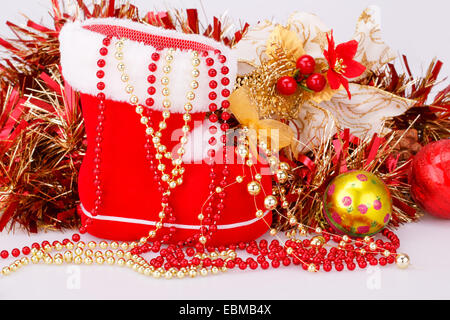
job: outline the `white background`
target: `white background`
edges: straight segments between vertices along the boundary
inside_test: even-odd
[[[124,268],[104,266],[55,266],[35,265],[24,268],[8,277],[0,277],[0,299],[29,298],[84,299],[88,298],[157,299],[338,299],[342,298],[365,299],[400,299],[405,298],[450,299],[450,252],[448,248],[450,241],[450,222],[426,216],[421,222],[403,226],[397,231],[401,241],[400,251],[408,253],[413,263],[407,270],[401,270],[393,266],[382,268],[377,267],[366,270],[310,274],[293,266],[276,270],[242,272],[238,271],[202,278],[166,281],[151,279]],[[382,8],[382,29],[385,41],[397,52],[407,54],[414,73],[421,74],[433,57],[438,56],[444,63],[442,75],[450,74],[449,32],[448,13],[450,9],[449,1],[443,0],[412,1],[320,0],[309,1],[291,0],[262,1],[223,0],[219,1],[204,1],[203,6],[208,16],[219,15],[226,11],[237,21],[253,23],[268,18],[282,22],[295,10],[315,13],[329,26],[333,27],[338,43],[351,39],[358,16],[368,5],[375,4]],[[0,32],[2,36],[9,34],[4,23],[7,19],[18,24],[24,21],[21,12],[36,21],[49,22],[50,0],[16,0],[2,3],[0,14]],[[15,233],[0,233],[0,250],[30,245],[33,241],[60,240],[71,235],[54,232],[30,236],[17,230]],[[135,4],[141,8],[141,13],[154,9],[163,9],[167,7],[201,7],[200,1],[155,1],[135,0]]]

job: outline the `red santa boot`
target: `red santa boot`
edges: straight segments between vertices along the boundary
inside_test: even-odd
[[[88,147],[79,176],[80,213],[89,233],[102,238],[129,241],[147,237],[173,243],[204,241],[210,246],[253,240],[266,232],[271,223],[271,211],[263,209],[264,195],[271,193],[271,177],[265,176],[253,182],[258,165],[251,167],[236,162],[233,146],[225,148],[229,104],[227,98],[235,83],[237,62],[228,47],[211,39],[198,35],[181,33],[119,19],[107,18],[65,24],[60,34],[61,63],[64,80],[80,93],[88,143]],[[249,182],[253,196],[247,192]]]

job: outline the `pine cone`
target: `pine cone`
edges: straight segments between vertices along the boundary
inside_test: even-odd
[[[394,132],[394,138],[391,144],[396,144],[392,151],[397,155],[400,154],[399,160],[407,160],[414,155],[420,150],[422,146],[419,142],[418,133],[416,129],[410,129],[408,130],[398,130]]]

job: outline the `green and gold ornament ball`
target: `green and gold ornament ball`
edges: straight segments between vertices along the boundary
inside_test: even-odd
[[[359,170],[355,171],[351,171],[341,174],[332,180],[325,190],[324,199],[324,215],[331,227],[339,233],[343,233],[353,237],[362,237],[374,235],[383,229],[388,223],[392,214],[392,199],[388,188],[380,178],[369,172]]]

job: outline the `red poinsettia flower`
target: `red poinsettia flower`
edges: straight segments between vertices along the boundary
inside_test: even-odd
[[[329,64],[329,68],[327,72],[327,77],[330,87],[336,91],[342,84],[347,91],[349,99],[351,99],[347,78],[354,78],[360,76],[366,69],[363,65],[353,59],[357,51],[358,43],[355,39],[335,46],[333,35],[333,31],[331,31],[331,37],[327,33],[328,46],[328,50],[324,50],[324,55]]]

